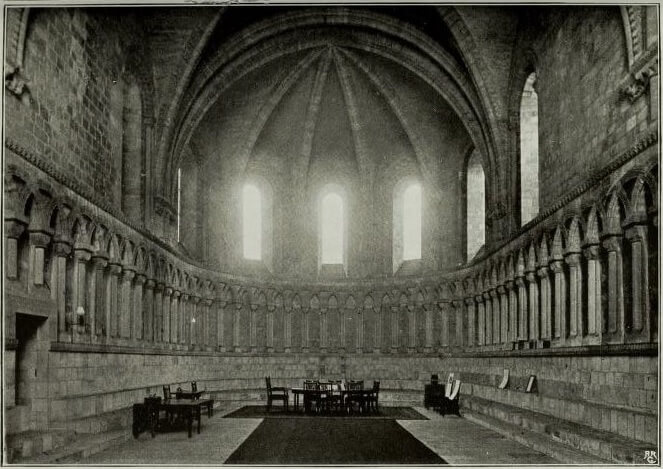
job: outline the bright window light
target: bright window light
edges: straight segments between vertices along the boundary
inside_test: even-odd
[[[177,242],[180,242],[181,224],[181,168],[178,168],[177,173]]]
[[[411,184],[405,191],[403,195],[403,260],[421,259],[421,256],[422,198],[421,188],[420,184]]]
[[[343,199],[338,193],[329,193],[323,197],[321,207],[321,245],[322,257],[321,262],[324,264],[343,264],[344,236]]]
[[[254,185],[250,184],[246,184],[243,189],[243,254],[245,259],[256,260],[261,260],[262,232],[262,203],[260,190]]]

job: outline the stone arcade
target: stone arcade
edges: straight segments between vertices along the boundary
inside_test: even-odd
[[[659,133],[658,19],[656,6],[425,6],[270,7],[6,8],[4,123],[4,461],[28,462],[92,436],[129,434],[132,404],[168,385],[177,386],[195,380],[224,408],[245,402],[265,403],[264,377],[289,388],[307,379],[380,379],[382,405],[420,405],[431,374],[459,378],[461,414],[564,462],[643,462],[658,449],[658,217]],[[498,386],[508,369],[509,385]],[[537,386],[526,392],[532,374]]]

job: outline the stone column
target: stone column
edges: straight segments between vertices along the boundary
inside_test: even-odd
[[[174,291],[173,288],[164,284],[162,295],[162,305],[161,309],[162,313],[163,328],[163,342],[171,344],[175,342],[173,335],[175,331],[174,331],[171,320],[172,320],[172,296]]]
[[[603,245],[607,252],[607,279],[608,312],[607,331],[606,338],[609,343],[624,343],[624,307],[623,282],[622,237],[614,234],[609,236],[603,241]]]
[[[72,288],[72,308],[75,320],[78,324],[75,328],[75,337],[80,341],[83,335],[90,323],[90,306],[86,301],[86,292],[88,291],[87,278],[87,264],[91,257],[90,247],[76,244],[74,248],[73,283]],[[80,324],[81,317],[78,314],[79,310],[85,312],[82,317],[83,325]]]
[[[310,310],[307,308],[301,308],[302,318],[302,335],[301,339],[302,347],[302,352],[306,353],[310,351]]]
[[[399,314],[399,307],[395,306],[391,306],[391,353],[397,353],[398,349],[399,341],[399,320],[398,322]]]
[[[5,259],[5,272],[7,279],[14,280],[18,279],[18,267],[19,261],[18,244],[18,240],[25,229],[27,223],[17,220],[4,220],[5,236],[5,251],[4,255]]]
[[[500,343],[500,333],[501,329],[500,325],[501,313],[499,295],[496,289],[492,288],[489,292],[492,302],[492,339],[491,343],[495,344]]]
[[[258,304],[250,304],[250,341],[251,351],[255,354],[258,350],[257,337],[257,316]]]
[[[567,253],[565,260],[568,266],[569,278],[568,286],[569,290],[569,340],[575,344],[580,343],[584,332],[583,311],[583,297],[582,293],[583,287],[583,278],[581,267],[581,254],[578,252]]]
[[[155,300],[154,302],[154,293],[155,281],[152,279],[147,279],[145,283],[144,298],[144,308],[145,320],[143,321],[144,329],[143,336],[145,341],[153,342],[157,342],[159,335],[156,330],[156,325],[154,319],[155,316],[154,311]]]
[[[433,348],[433,314],[432,305],[424,305],[425,317],[425,343],[424,352],[428,353],[432,352]]]
[[[67,258],[71,251],[71,245],[64,241],[56,241],[53,246],[53,261],[51,283],[51,296],[55,301],[57,309],[58,341],[63,342],[71,342],[71,330],[73,319],[73,312],[67,312],[66,307],[66,300],[67,278],[66,266]]]
[[[464,309],[464,301],[460,300],[454,300],[452,303],[454,309],[455,315],[455,324],[456,328],[455,332],[454,345],[458,347],[462,347],[465,345],[466,331]]]
[[[558,341],[565,342],[568,334],[568,324],[566,298],[566,277],[564,267],[564,263],[560,260],[554,260],[550,263],[550,267],[554,274],[554,305],[553,338]]]
[[[484,335],[484,344],[488,345],[493,343],[493,310],[492,303],[491,294],[490,290],[483,293],[483,300],[485,312],[484,326],[485,330]]]
[[[177,347],[181,340],[181,336],[179,323],[180,319],[180,303],[181,291],[177,290],[174,287],[172,290],[172,294],[168,295],[168,287],[166,290],[167,295],[166,297],[170,296],[171,301],[170,306],[170,341],[173,346]]]
[[[647,225],[636,224],[627,228],[625,234],[631,249],[631,283],[630,288],[632,293],[631,304],[631,320],[627,322],[629,342],[650,342],[653,338],[652,331],[649,292],[649,257]]]
[[[274,352],[274,335],[275,315],[276,307],[272,304],[267,306],[267,339],[266,337],[267,345],[267,350],[270,354]]]
[[[222,352],[226,352],[225,333],[225,312],[227,304],[225,301],[218,301],[217,310],[216,332],[217,336],[217,349]]]
[[[476,333],[477,327],[476,323],[477,319],[476,314],[475,301],[473,297],[469,297],[464,299],[466,307],[468,319],[467,338],[467,346],[477,346]]]
[[[92,336],[94,340],[97,336],[108,336],[108,331],[106,324],[107,310],[108,306],[107,299],[107,294],[109,286],[104,274],[108,261],[107,255],[100,253],[96,253],[92,257],[92,263],[93,269],[92,273],[94,284],[90,293],[94,298],[94,311],[91,311],[92,318],[91,325]]]
[[[120,336],[126,339],[131,336],[131,329],[130,329],[133,306],[133,302],[131,300],[133,297],[132,281],[135,275],[135,269],[128,267],[123,267],[122,276],[122,281],[120,297],[121,308],[120,331]]]
[[[509,301],[508,306],[508,336],[507,340],[510,342],[516,342],[518,334],[517,323],[518,325],[518,295],[516,290],[517,286],[514,280],[508,280],[506,283],[506,287]]]
[[[144,318],[143,303],[143,286],[146,280],[146,276],[140,273],[136,275],[134,283],[134,308],[132,318],[132,338],[136,340],[143,340],[143,322]]]
[[[478,339],[477,344],[482,346],[486,344],[485,327],[486,320],[485,311],[485,307],[482,294],[475,295],[475,300],[477,304],[477,319]]]
[[[440,332],[440,341],[441,347],[445,348],[449,347],[449,318],[448,303],[442,301],[439,305],[441,317]]]
[[[122,266],[115,262],[109,262],[108,266],[109,278],[109,290],[108,294],[109,298],[108,302],[109,306],[108,308],[107,327],[109,337],[116,338],[120,336],[121,304],[120,300],[121,286],[121,280]]]
[[[541,311],[540,320],[541,326],[540,335],[543,340],[551,340],[552,323],[551,322],[552,316],[551,312],[552,302],[548,265],[539,267],[537,272],[540,284],[540,313]]]
[[[586,340],[593,344],[600,343],[602,339],[603,314],[602,307],[602,270],[600,258],[600,246],[596,244],[585,246],[583,251],[584,255],[587,260],[587,332],[588,336]]]
[[[500,308],[500,336],[499,343],[508,343],[509,341],[508,333],[509,327],[509,303],[510,299],[509,297],[509,293],[505,285],[501,285],[497,287],[497,292],[499,296]]]
[[[364,349],[364,318],[369,310],[369,308],[363,308],[357,307],[356,312],[357,310],[356,333],[356,353],[363,353]]]
[[[201,325],[200,316],[199,305],[201,298],[197,296],[191,296],[189,302],[189,319],[187,324],[189,332],[188,337],[188,342],[189,346],[196,348],[200,346],[200,329]]]
[[[241,351],[240,344],[240,320],[241,316],[242,304],[238,302],[235,306],[233,321],[233,349],[236,353]]]
[[[328,326],[328,308],[321,308],[320,313],[320,350],[323,354],[327,352],[328,344],[327,332]]]
[[[383,347],[383,327],[385,307],[381,304],[377,310],[376,308],[376,313],[374,335],[374,343],[373,349],[374,353],[380,353]]]
[[[528,307],[528,325],[529,332],[526,339],[535,341],[539,339],[539,291],[538,280],[535,271],[528,271],[526,274],[526,279],[529,293],[528,298],[529,300]]]
[[[290,353],[292,349],[292,323],[293,311],[291,306],[285,305],[284,308],[284,350],[286,353]]]
[[[178,311],[178,333],[179,339],[178,343],[183,346],[187,346],[189,342],[189,334],[190,314],[189,293],[183,292],[180,297]]]
[[[154,342],[160,344],[167,341],[166,337],[168,337],[165,332],[164,309],[164,304],[163,295],[165,286],[162,282],[155,283],[154,292],[154,303],[153,307],[154,327]]]
[[[526,341],[528,337],[528,298],[526,285],[524,276],[518,276],[515,280],[518,290],[518,321],[517,328],[518,332],[517,339],[520,341]]]
[[[44,285],[45,259],[45,251],[51,240],[51,235],[41,231],[35,231],[29,230],[29,274],[30,280],[28,283],[28,291],[32,291],[35,286],[40,287]]]
[[[416,329],[417,325],[416,320],[416,310],[414,305],[407,305],[408,331],[408,353],[414,353],[416,350]]]

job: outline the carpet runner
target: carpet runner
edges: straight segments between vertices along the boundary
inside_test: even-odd
[[[393,419],[349,418],[321,418],[315,416],[303,418],[266,418],[226,460],[225,464],[261,465],[266,464],[297,465],[379,464],[420,465],[436,465],[447,464],[444,460],[404,429]]]
[[[310,415],[303,413],[301,408],[296,413],[291,406],[287,413],[282,406],[273,406],[270,412],[267,411],[267,407],[263,405],[253,406],[245,406],[231,413],[224,416],[224,418],[278,418],[282,419],[287,418],[338,418],[345,419],[349,418],[368,419],[384,419],[407,420],[427,420],[426,417],[410,407],[390,407],[384,406],[380,407],[379,413],[375,413],[331,414],[322,414]]]

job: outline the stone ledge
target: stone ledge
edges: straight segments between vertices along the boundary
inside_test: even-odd
[[[558,356],[622,356],[626,355],[645,356],[658,356],[658,343],[638,343],[636,344],[617,344],[595,345],[538,349],[506,350],[493,350],[483,351],[479,350],[475,351],[441,353],[439,358],[473,358],[496,357],[535,357]]]

